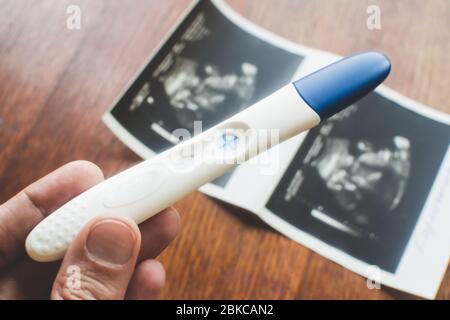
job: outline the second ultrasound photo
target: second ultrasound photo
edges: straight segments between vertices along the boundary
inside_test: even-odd
[[[266,206],[272,212],[301,230],[371,265],[375,265],[394,274],[427,198],[449,144],[450,130],[448,126],[404,108],[378,94],[374,93],[310,131],[271,197]]]

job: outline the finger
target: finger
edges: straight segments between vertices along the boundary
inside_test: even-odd
[[[4,273],[0,278],[0,295],[0,299],[39,299],[50,296],[51,289],[53,281],[61,263],[42,263],[36,262],[27,257],[17,262]],[[163,211],[140,225],[141,237],[141,247],[138,262],[157,257],[168,245],[176,236],[180,228],[180,217],[176,209],[171,207]],[[150,294],[144,299],[151,299]],[[156,297],[156,294],[151,296]]]
[[[51,299],[123,299],[134,270],[141,243],[139,228],[131,219],[115,216],[96,217],[87,224],[71,244],[65,256],[53,286],[51,295]]]
[[[138,260],[140,261],[157,257],[170,243],[177,235],[180,229],[181,224],[180,220],[180,216],[177,210],[173,207],[169,207],[141,224],[140,225],[141,235],[142,239],[140,252]]]
[[[63,166],[30,185],[15,196],[0,206],[0,271],[9,264],[16,260],[18,256],[24,253],[24,242],[27,235],[37,223],[54,210],[80,193],[103,180],[103,173],[95,164],[85,161],[74,161]]]
[[[150,259],[144,261],[139,264],[135,270],[134,274],[127,290],[126,299],[131,300],[153,300],[158,298],[163,288],[165,281],[165,271],[163,267],[159,262],[155,260]]]

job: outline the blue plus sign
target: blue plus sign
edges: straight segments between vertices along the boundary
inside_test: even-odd
[[[223,133],[225,134],[222,134],[222,144],[220,147],[221,149],[225,148],[229,148],[235,150],[237,149],[239,139],[236,135]]]

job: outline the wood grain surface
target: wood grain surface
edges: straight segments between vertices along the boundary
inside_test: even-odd
[[[97,163],[108,177],[140,160],[101,123],[101,116],[189,4],[190,0],[0,0],[0,200],[4,201],[28,184],[64,163],[76,159],[86,159]],[[167,283],[162,298],[233,299],[237,298],[272,299],[345,299],[393,299],[414,297],[388,288],[368,290],[365,279],[289,240],[267,227],[251,214],[227,206],[196,192],[175,204],[182,214],[183,228],[177,239],[160,257],[167,270]],[[450,112],[450,0],[230,0],[231,7],[257,24],[295,42],[344,55],[367,49],[382,50],[390,56],[394,69],[386,84],[395,90],[439,110]],[[67,30],[66,25],[66,9],[69,4],[78,4],[82,10],[82,30]],[[366,7],[375,3],[381,7],[382,30],[367,30],[366,25]],[[450,272],[446,273],[438,295],[440,299],[450,299]]]

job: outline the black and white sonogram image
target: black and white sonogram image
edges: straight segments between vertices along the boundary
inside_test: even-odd
[[[302,62],[303,57],[280,48],[245,31],[226,18],[211,1],[201,1],[197,4],[150,62],[111,112],[112,116],[128,131],[153,151],[160,152],[179,141],[172,133],[177,129],[187,129],[192,135],[197,133],[194,126],[194,121],[201,121],[201,129],[205,130],[258,101],[290,81]],[[216,184],[223,185],[226,179],[222,181]]]
[[[427,198],[433,182],[449,146],[450,127],[427,118],[402,107],[376,93],[372,93],[359,102],[331,118],[309,132],[266,206],[272,212],[301,230],[359,259],[393,273],[396,269]]]

